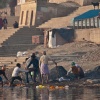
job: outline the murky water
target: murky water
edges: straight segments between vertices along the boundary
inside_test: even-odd
[[[13,88],[5,87],[2,89],[0,89],[0,100],[100,100],[100,88],[75,88],[75,87],[67,89],[59,89],[51,91],[50,92],[47,88],[43,89],[35,89],[32,87],[15,87]]]

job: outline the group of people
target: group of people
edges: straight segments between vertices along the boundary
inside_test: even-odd
[[[16,80],[16,79],[22,82],[21,83],[22,85],[23,81],[21,77],[19,75],[20,72],[25,72],[26,76],[26,83],[29,83],[29,77],[28,76],[30,75],[33,82],[37,82],[36,81],[37,74],[39,76],[39,80],[43,82],[42,83],[44,83],[44,81],[46,81],[46,83],[48,83],[49,77],[49,76],[48,61],[51,60],[57,65],[56,62],[46,55],[46,51],[43,51],[43,55],[39,58],[41,59],[39,61],[38,56],[37,58],[34,52],[31,56],[31,57],[25,59],[25,69],[21,69],[21,64],[19,63],[17,63],[15,68],[14,69],[12,73],[12,77],[10,82],[6,76],[5,72],[6,68],[7,67],[3,66],[0,72],[0,75],[3,75],[9,83],[11,87],[13,84],[14,80]],[[2,84],[3,87],[3,82],[2,77],[0,77],[0,81]],[[44,74],[46,76],[46,80],[45,80],[44,79]],[[34,75],[32,73],[33,71]]]
[[[43,51],[43,54],[40,58],[39,60],[38,57],[34,54],[36,53],[32,53],[31,57],[25,59],[25,69],[21,69],[21,64],[19,63],[17,63],[15,68],[14,69],[12,73],[12,77],[10,82],[6,76],[5,71],[6,67],[5,69],[6,65],[5,67],[4,65],[0,71],[0,75],[3,75],[9,83],[11,87],[13,84],[14,80],[16,80],[16,79],[22,82],[21,83],[22,85],[23,81],[21,77],[19,75],[20,72],[25,72],[26,78],[26,83],[29,83],[29,74],[33,82],[36,82],[36,78],[38,74],[40,82],[42,82],[43,85],[44,81],[47,83],[48,83],[49,79],[49,74],[48,63],[49,59],[50,61],[54,61],[53,62],[57,67],[57,63],[52,59],[48,56],[46,55],[46,51]],[[77,79],[85,78],[84,77],[84,73],[83,69],[74,62],[72,62],[71,67],[67,74],[68,76],[69,74],[72,70],[73,75],[74,73],[74,78]],[[2,84],[3,87],[3,82],[2,77],[0,77],[0,81]]]
[[[1,30],[3,26],[5,30],[6,28],[7,30],[7,26],[8,22],[5,16],[4,19],[0,18],[0,28]]]
[[[3,26],[4,29],[7,29],[8,22],[6,17],[5,16],[3,20],[0,16],[0,28],[1,30]],[[18,28],[19,26],[18,22],[16,20],[13,25],[13,28]]]

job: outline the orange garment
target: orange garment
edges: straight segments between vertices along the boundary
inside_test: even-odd
[[[77,67],[76,66],[72,66],[72,70],[73,74],[78,74],[79,72]]]

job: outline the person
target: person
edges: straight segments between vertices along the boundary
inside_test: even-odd
[[[9,83],[9,81],[7,77],[5,72],[6,70],[6,65],[2,66],[2,69],[0,71],[0,82],[2,85],[3,88],[3,81],[1,76],[2,74]]]
[[[30,62],[31,58],[29,57],[30,58],[26,58],[25,61],[25,66],[27,66]],[[26,73],[28,79],[28,74],[29,74],[32,80],[32,77],[31,72],[27,72],[29,73]],[[33,68],[33,64],[32,66],[31,64],[29,68]]]
[[[71,67],[68,71],[67,74],[68,76],[70,72],[72,72],[74,76],[74,79],[78,79],[78,68],[76,67],[74,62],[71,63]]]
[[[78,69],[79,74],[77,75],[79,75],[79,79],[81,79],[85,77],[84,72],[82,68],[83,67],[78,66],[80,65],[75,64],[75,65]]]
[[[43,51],[43,54],[40,58],[39,63],[40,73],[41,71],[42,84],[44,83],[44,74],[46,77],[46,82],[47,84],[49,79],[49,75],[48,62],[50,60],[52,60],[57,67],[57,63],[49,57],[46,55],[46,51]]]
[[[19,75],[20,72],[28,72],[28,70],[21,69],[21,64],[19,63],[17,63],[15,68],[14,69],[12,73],[12,78],[11,79],[10,86],[12,86],[14,81],[14,80],[18,79],[17,80],[21,81],[21,85],[22,83],[22,79]]]
[[[74,62],[72,62],[71,65],[71,67],[67,73],[68,76],[71,71],[72,71],[73,75],[74,73],[74,78],[77,79],[79,79],[84,78],[84,74],[83,69]]]
[[[3,20],[3,23],[4,29],[7,29],[7,26],[8,22],[6,18],[6,16]]]
[[[3,26],[3,21],[1,17],[0,19],[0,30],[1,30]]]
[[[18,28],[19,26],[18,27],[18,22],[16,20],[15,23],[13,25],[14,28]]]
[[[28,72],[34,72],[33,81],[34,82],[36,82],[36,78],[37,74],[39,71],[39,62],[37,58],[36,57],[35,53],[32,53],[29,64],[25,67],[30,71]],[[26,82],[29,83],[28,74],[27,72],[26,77]],[[31,66],[32,64],[32,68],[28,68]]]

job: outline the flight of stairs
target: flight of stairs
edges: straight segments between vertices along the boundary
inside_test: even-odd
[[[19,22],[19,16],[7,16],[8,26],[9,27],[13,27],[13,25],[15,22],[15,21]]]
[[[8,28],[7,30],[2,29],[1,31],[0,29],[0,45],[5,41],[17,31],[20,29],[18,28],[16,29],[12,28]]]
[[[41,30],[39,29],[34,28],[36,27],[24,27],[19,29],[14,33],[9,37],[9,38],[2,42],[4,43],[1,43],[0,52],[0,56],[16,56],[17,52],[20,51],[24,51],[31,50],[37,46],[38,45],[32,44],[32,36],[35,35],[43,35]]]
[[[73,20],[73,18],[82,14],[83,13],[88,11],[94,9],[92,5],[87,5],[89,6],[84,6],[80,7],[76,10],[67,16],[62,17],[52,18],[46,22],[39,26],[40,27],[42,28],[45,27],[47,28],[49,25],[49,28],[52,24],[52,28],[55,27],[59,28],[60,27],[64,26],[65,27],[69,26],[73,26],[73,22],[72,24]]]

